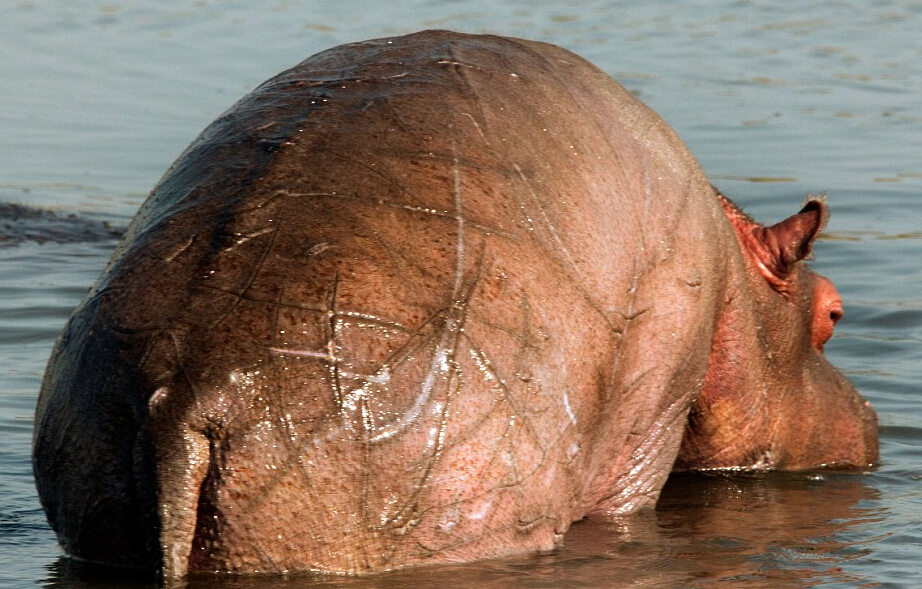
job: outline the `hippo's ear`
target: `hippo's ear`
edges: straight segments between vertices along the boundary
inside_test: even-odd
[[[761,247],[757,248],[760,261],[765,267],[762,271],[768,270],[777,277],[783,279],[789,275],[793,264],[808,257],[812,250],[813,243],[825,223],[827,216],[826,204],[821,199],[808,199],[799,213],[769,227],[753,228],[753,237],[760,242]]]
[[[788,279],[795,263],[808,257],[812,250],[813,243],[827,221],[828,211],[824,196],[808,197],[801,210],[796,214],[770,227],[765,227],[753,221],[723,195],[719,195],[727,215],[737,232],[741,245],[751,257],[763,276],[775,289],[783,294],[788,292]]]

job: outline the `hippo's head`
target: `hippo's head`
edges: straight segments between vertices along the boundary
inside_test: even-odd
[[[703,391],[691,409],[682,447],[675,467],[679,470],[709,468],[798,469],[872,466],[878,460],[877,419],[874,411],[824,355],[824,347],[844,313],[841,298],[830,280],[811,271],[804,262],[828,216],[825,200],[810,197],[798,213],[768,228],[747,217],[733,202],[717,193],[743,253],[742,279],[728,289],[724,307],[717,324]]]

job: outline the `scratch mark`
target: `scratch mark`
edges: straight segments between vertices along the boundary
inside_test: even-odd
[[[191,235],[181,243],[177,244],[164,254],[162,258],[165,262],[172,262],[192,245],[195,237],[194,235]]]
[[[563,392],[563,401],[565,410],[572,424],[576,426],[577,422],[576,417],[571,407],[567,391],[565,389]]]
[[[451,340],[455,338],[460,327],[459,320],[450,313],[447,318],[442,337],[434,352],[420,391],[412,407],[393,423],[383,428],[368,440],[373,443],[387,439],[401,432],[417,421],[424,407],[430,399],[439,377],[452,371],[450,358],[453,348]],[[453,310],[463,306],[460,297],[463,287],[465,263],[465,221],[461,185],[461,166],[455,139],[452,136],[452,141],[455,217],[457,225],[455,273],[451,299]]]
[[[334,355],[329,351],[324,352],[309,350],[299,350],[293,349],[269,347],[269,351],[284,355],[315,358],[329,363],[338,366],[344,363],[342,359]],[[383,366],[373,374],[362,374],[339,370],[339,376],[344,378],[362,380],[376,384],[387,384],[390,380],[390,371],[387,366]]]
[[[456,263],[455,281],[452,296],[452,302],[456,304],[458,301],[458,296],[462,289],[465,258],[464,246],[465,230],[465,222],[462,198],[461,195],[461,182],[460,159],[458,152],[457,143],[453,135],[451,143],[452,147],[453,163],[455,215],[457,222]]]
[[[447,334],[433,355],[430,366],[425,378],[420,393],[415,400],[413,406],[400,417],[389,425],[382,428],[376,435],[369,437],[369,442],[374,443],[388,439],[398,434],[414,423],[419,418],[423,408],[430,398],[436,383],[437,375],[446,372],[450,369],[448,359],[448,350],[444,345]]]
[[[249,233],[245,234],[239,233],[235,233],[234,236],[236,239],[235,246],[238,246],[258,237],[271,233],[276,229],[272,227],[267,227],[267,228]]]
[[[575,273],[580,284],[587,284],[588,282],[565,245],[559,233],[549,217],[546,210],[542,205],[537,195],[532,188],[530,183],[517,163],[512,165],[526,187],[541,217],[543,224],[547,229],[553,240],[568,263]]]

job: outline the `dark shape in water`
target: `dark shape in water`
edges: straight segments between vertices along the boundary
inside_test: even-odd
[[[99,241],[118,239],[124,232],[123,228],[112,226],[108,221],[95,219],[74,213],[60,213],[47,209],[30,207],[22,204],[0,202],[0,246],[18,245],[26,241],[33,241],[41,244],[49,242],[64,243]]]

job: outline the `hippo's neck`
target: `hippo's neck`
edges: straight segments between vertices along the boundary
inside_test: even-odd
[[[681,447],[674,468],[680,470],[723,468],[749,468],[756,469],[768,467],[771,460],[771,439],[772,425],[767,381],[754,375],[763,374],[762,356],[754,339],[747,336],[756,330],[749,307],[732,298],[727,300],[718,321],[713,337],[705,382],[700,395],[691,406]]]
[[[726,286],[722,304],[716,311],[715,322],[704,385],[700,394],[691,407],[682,443],[674,469],[685,470],[722,468],[757,469],[770,468],[773,460],[771,447],[776,415],[771,409],[772,368],[774,361],[769,338],[765,337],[765,320],[762,310],[764,299],[784,297],[766,282],[746,250],[748,243],[747,229],[737,222],[735,211],[742,218],[748,219],[734,204],[717,193],[728,219],[735,243],[729,245],[725,268]]]

